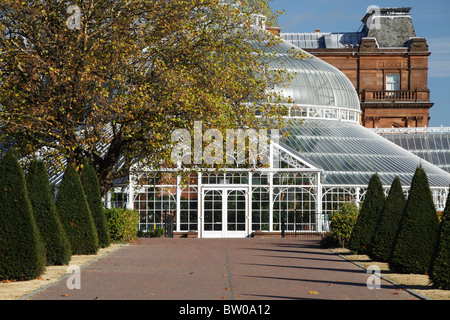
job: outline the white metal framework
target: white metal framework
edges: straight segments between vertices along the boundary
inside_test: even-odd
[[[256,232],[267,233],[281,232],[282,223],[289,230],[299,233],[320,233],[329,230],[327,217],[346,202],[353,202],[359,205],[363,201],[370,176],[378,174],[387,193],[394,178],[398,176],[406,193],[416,169],[420,164],[427,174],[437,210],[443,210],[450,183],[450,174],[360,125],[359,120],[361,110],[358,96],[351,82],[341,71],[319,59],[311,56],[304,59],[293,58],[292,51],[305,53],[300,49],[282,40],[279,45],[260,49],[276,53],[277,59],[268,62],[270,68],[287,70],[293,77],[289,83],[274,86],[273,90],[286,98],[289,122],[283,130],[282,140],[270,142],[269,165],[265,167],[241,168],[237,165],[220,172],[201,168],[184,184],[179,174],[184,168],[172,169],[163,168],[155,172],[137,172],[130,175],[128,183],[116,186],[107,197],[107,206],[126,206],[139,212],[140,217],[139,230],[146,231],[163,226],[167,214],[175,214],[175,232],[197,231],[199,237],[249,237]]]
[[[172,213],[175,217],[174,231],[180,233],[195,231],[201,238],[250,237],[256,232],[267,233],[281,232],[281,224],[283,215],[286,230],[300,233],[319,233],[329,231],[328,215],[339,209],[343,203],[353,202],[359,205],[364,199],[367,185],[339,186],[322,183],[323,169],[307,161],[284,146],[271,144],[270,163],[269,168],[245,169],[230,168],[224,172],[210,171],[206,170],[193,174],[187,183],[183,183],[175,170],[168,170],[156,172],[143,172],[132,177],[127,185],[117,186],[107,197],[107,206],[124,207],[138,211],[140,216],[139,230],[146,231],[164,227],[165,215]],[[443,209],[448,192],[446,188],[433,187],[432,190],[437,209]],[[384,186],[387,196],[390,186]],[[404,187],[407,196],[408,187]]]

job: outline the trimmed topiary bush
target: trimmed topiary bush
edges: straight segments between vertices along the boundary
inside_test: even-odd
[[[71,258],[71,252],[70,245],[57,213],[49,181],[45,164],[41,161],[33,160],[26,175],[26,183],[37,226],[38,227],[46,248],[46,265],[67,265]]]
[[[446,206],[444,211],[440,225],[438,239],[436,243],[430,266],[428,273],[430,279],[433,286],[439,289],[450,290],[450,194],[447,198]]]
[[[100,187],[97,175],[94,168],[90,165],[88,161],[85,161],[83,168],[81,172],[81,180],[83,187],[91,212],[96,228],[99,242],[99,246],[104,248],[110,246],[110,241],[107,224],[104,211],[104,208],[101,196]]]
[[[44,245],[40,236],[38,227],[37,227],[28,194],[24,175],[14,151],[9,151],[0,162],[0,280],[28,280],[36,278],[44,271],[46,258]]]
[[[95,254],[98,250],[98,241],[97,234],[94,223],[79,176],[73,165],[68,164],[63,177],[58,191],[56,203],[57,210],[69,241],[73,255],[82,255]]]
[[[399,230],[401,221],[406,203],[406,199],[399,177],[396,177],[393,181],[385,204],[379,225],[376,231],[372,245],[372,249],[370,254],[371,258],[377,261],[386,262],[389,260],[392,250],[395,241]]]
[[[371,250],[371,244],[385,204],[385,197],[380,178],[376,173],[370,179],[364,201],[361,207],[361,209],[351,235],[349,245],[349,249],[358,253],[369,254]]]
[[[319,244],[320,246],[320,248],[325,249],[336,248],[340,246],[341,246],[337,239],[334,236],[331,232],[330,233],[324,234],[323,238],[321,239]]]
[[[401,223],[398,237],[394,246],[392,257],[389,261],[389,268],[395,272],[402,273],[412,273],[423,274],[427,272],[429,268],[435,244],[438,236],[439,224],[439,220],[433,200],[427,177],[425,172],[420,165],[416,170],[412,180],[410,191]]]
[[[137,238],[138,231],[139,215],[137,211],[120,208],[112,208],[108,209],[105,209],[105,214],[111,239],[111,240],[116,241],[123,241],[128,242],[133,240]]]
[[[335,212],[329,216],[332,233],[333,236],[339,244],[343,247],[347,247],[354,227],[356,223],[358,216],[359,212],[359,208],[353,203],[346,203],[341,206],[340,210]]]

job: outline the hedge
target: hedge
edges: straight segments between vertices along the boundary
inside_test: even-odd
[[[97,233],[85,194],[78,174],[73,165],[68,164],[63,176],[57,195],[56,206],[63,226],[66,232],[73,254],[80,255],[96,254],[98,250],[98,240]]]
[[[389,260],[398,232],[400,228],[400,224],[406,203],[406,199],[399,177],[395,177],[393,181],[382,213],[380,222],[376,231],[372,246],[371,244],[372,249],[370,254],[371,258],[377,261],[386,262]]]
[[[369,254],[371,250],[371,246],[378,222],[379,223],[385,202],[385,197],[380,178],[376,173],[371,178],[369,182],[364,201],[361,207],[359,215],[350,238],[349,246],[350,250],[365,254]]]
[[[104,212],[104,208],[101,196],[100,187],[98,179],[97,174],[93,166],[90,165],[88,161],[85,161],[83,168],[81,171],[81,180],[83,187],[89,206],[96,227],[98,238],[99,246],[104,248],[110,246],[110,241],[107,224]]]
[[[9,151],[0,162],[0,280],[28,280],[37,278],[45,269],[46,258],[44,245],[42,240],[35,220],[27,190],[24,175],[14,151]]]
[[[43,240],[46,248],[46,265],[67,265],[71,258],[71,251],[69,242],[58,215],[54,201],[45,164],[41,161],[33,160],[30,165],[26,177],[26,182],[36,222]]]
[[[420,165],[416,170],[412,180],[410,191],[401,223],[397,239],[394,245],[393,253],[389,263],[390,270],[400,273],[410,273],[425,274],[429,268],[435,244],[438,237],[439,225],[439,220],[434,203],[426,174]]]
[[[329,216],[332,233],[333,236],[339,244],[343,247],[347,247],[354,227],[356,223],[358,216],[359,212],[359,208],[353,203],[346,203],[341,206],[340,210],[335,212]]]
[[[120,208],[111,208],[109,209],[105,209],[105,214],[111,240],[116,241],[124,241],[126,242],[131,241],[137,238],[138,231],[139,215],[137,211]]]
[[[437,240],[428,272],[430,280],[434,287],[441,289],[450,290],[450,194],[447,196],[447,200],[442,219],[440,223],[439,234],[438,240]]]

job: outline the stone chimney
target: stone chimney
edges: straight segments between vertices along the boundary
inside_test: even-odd
[[[411,7],[384,7],[370,6],[367,13],[361,21],[364,23],[364,30],[366,33],[366,37],[372,38],[376,38],[378,44],[380,48],[399,47],[407,47],[410,39],[416,37],[415,31],[410,13]]]

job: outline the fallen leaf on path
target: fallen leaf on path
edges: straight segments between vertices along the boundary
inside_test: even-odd
[[[309,291],[309,294],[314,294],[315,295],[320,294],[316,291]]]

